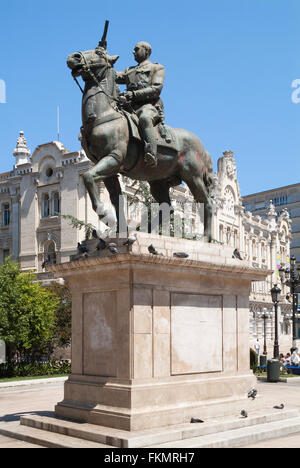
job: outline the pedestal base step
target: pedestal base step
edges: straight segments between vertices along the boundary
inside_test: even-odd
[[[114,447],[94,442],[90,440],[82,439],[77,437],[67,436],[57,432],[42,430],[33,427],[20,424],[19,422],[0,423],[0,434],[10,438],[19,440],[42,447],[51,448],[114,448]]]
[[[44,417],[36,415],[21,417],[21,424],[15,422],[0,424],[0,432],[4,435],[46,447],[83,448],[114,448],[119,447],[130,448],[225,448],[243,446],[263,440],[285,436],[293,433],[300,432],[300,417],[297,410],[276,410],[272,409],[251,414],[248,418],[236,417],[213,420],[202,423],[186,424],[160,429],[135,432],[130,432],[82,423],[67,421],[51,417]]]

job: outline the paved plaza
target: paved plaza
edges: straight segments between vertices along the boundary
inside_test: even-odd
[[[32,414],[46,414],[50,411],[53,411],[55,404],[63,398],[63,382],[60,380],[49,383],[38,384],[34,383],[30,385],[19,385],[12,387],[0,387],[0,426],[4,422],[16,421],[19,420],[21,415]],[[0,448],[41,448],[28,443],[8,438],[0,434]]]
[[[35,414],[46,415],[53,410],[56,403],[63,399],[63,383],[61,380],[42,384],[20,385],[12,387],[0,387],[0,429],[5,426],[5,422],[18,421],[21,415]],[[259,395],[269,399],[273,402],[279,404],[284,403],[286,408],[297,408],[300,412],[300,400],[299,396],[300,388],[300,378],[292,378],[286,383],[279,383],[273,384],[265,382],[258,382],[256,387]],[[247,446],[247,448],[300,448],[300,433],[277,439],[269,440],[256,443],[256,444]],[[0,434],[0,448],[42,448],[35,445],[9,438]]]

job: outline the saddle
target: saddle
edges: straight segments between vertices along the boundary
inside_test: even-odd
[[[168,126],[166,126],[161,123],[157,123],[154,127],[156,134],[156,138],[158,147],[167,148],[178,152],[178,145],[177,140],[172,128]],[[123,109],[122,110],[122,114],[127,118],[131,138],[144,143],[144,141],[140,134],[139,129],[139,120],[137,115],[130,113]]]

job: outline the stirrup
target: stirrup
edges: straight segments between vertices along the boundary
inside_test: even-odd
[[[157,165],[157,160],[155,156],[152,153],[148,152],[146,152],[144,158],[145,164],[150,167],[156,167]]]

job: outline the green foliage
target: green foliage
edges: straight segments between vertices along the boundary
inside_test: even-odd
[[[51,340],[54,323],[55,312],[59,304],[58,298],[50,291],[45,288],[37,281],[34,273],[30,272],[24,273],[20,271],[20,266],[12,261],[9,257],[0,268],[0,337],[6,343],[8,352],[8,360],[10,360],[13,352],[18,351],[21,355],[25,356],[35,351],[44,352],[48,349],[49,341]]]
[[[4,364],[0,364],[0,378],[23,377],[43,376],[50,375],[48,376],[63,374],[71,374],[71,364],[65,361],[53,361],[44,363],[40,362],[25,360],[20,362],[11,361]]]
[[[55,348],[55,347],[64,348],[70,346],[71,342],[71,329],[72,307],[72,302],[71,293],[68,284],[62,285],[55,283],[48,289],[58,298],[59,302],[58,307],[55,312],[54,317],[54,323],[52,341],[52,347]]]
[[[62,219],[63,218],[69,221],[70,225],[74,228],[78,229],[79,230],[84,229],[86,239],[90,239],[92,237],[92,233],[96,228],[90,223],[85,223],[85,222],[78,219],[71,215],[62,215]]]
[[[250,349],[250,368],[255,372],[256,372],[258,364],[258,357],[255,351],[251,348]]]
[[[130,187],[135,189],[135,191],[132,195],[127,193],[126,194],[127,197],[129,201],[129,205],[133,205],[131,204],[136,203],[142,202],[148,209],[149,210],[151,210],[151,204],[156,202],[151,193],[149,183],[145,181],[134,181],[131,185]]]

